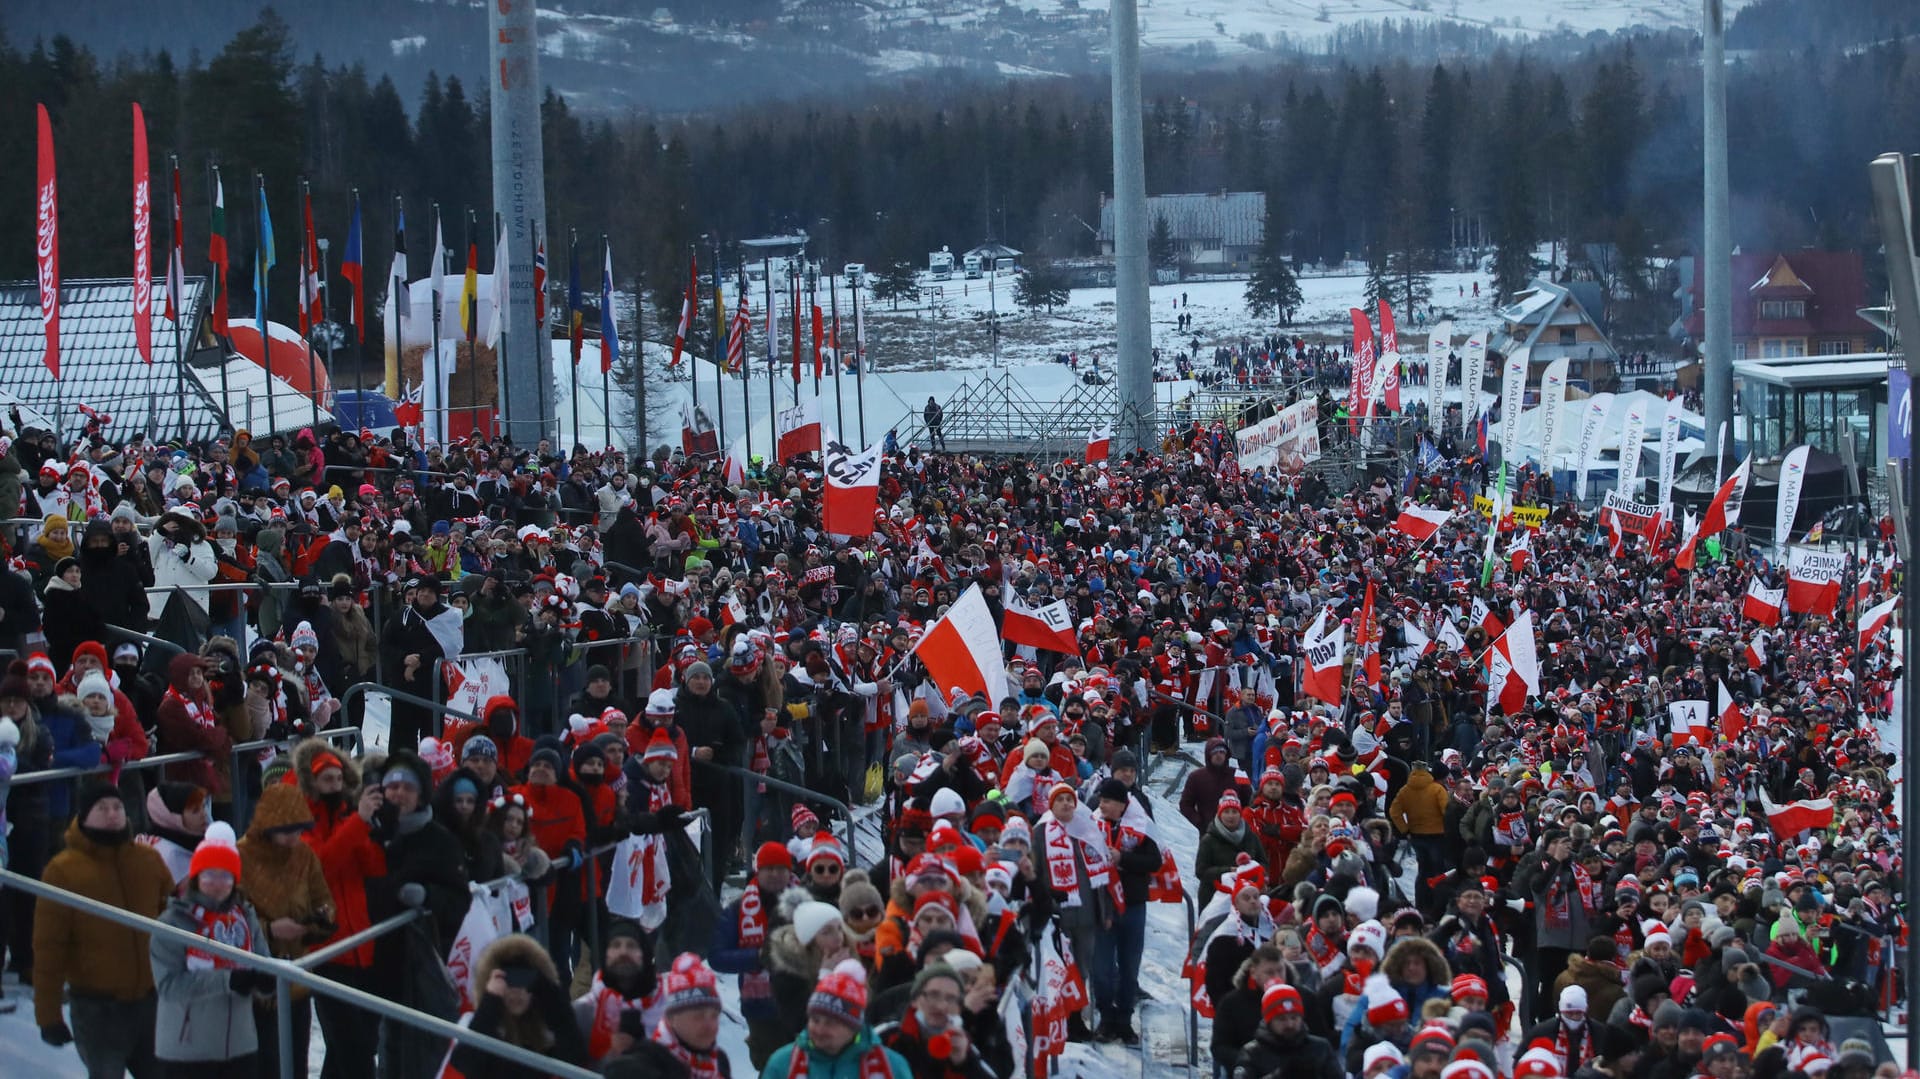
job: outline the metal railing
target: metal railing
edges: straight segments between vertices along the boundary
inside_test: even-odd
[[[399,1005],[366,991],[344,985],[317,974],[297,962],[256,954],[138,914],[5,870],[0,870],[0,885],[141,932],[210,953],[243,968],[274,976],[279,1017],[280,1076],[289,1079],[293,1073],[290,985],[297,985],[431,1035],[474,1047],[544,1075],[576,1079],[595,1079],[596,1072],[557,1060],[446,1020]],[[405,925],[420,913],[416,910],[386,920],[348,939],[356,947],[379,935]]]
[[[480,716],[373,682],[359,682],[349,687],[339,695],[343,714],[348,712],[352,701],[356,698],[373,695],[379,695],[408,704],[428,709],[441,718],[443,732],[445,719],[450,716],[474,723],[483,722]]]

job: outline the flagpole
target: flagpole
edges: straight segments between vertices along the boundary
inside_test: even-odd
[[[500,332],[494,352],[496,365],[496,395],[498,407],[498,421],[494,426],[494,431],[511,430],[510,398],[505,389],[505,357],[509,355],[507,331],[510,321],[503,312],[496,311],[495,316]],[[501,265],[499,239],[502,234],[502,215],[497,210],[494,215],[494,235],[495,239],[492,294],[496,305],[509,298],[510,274],[507,267]],[[506,278],[498,277],[504,273],[508,274]]]
[[[226,357],[227,345],[221,342],[220,382],[221,394],[219,427],[232,427],[229,369]],[[208,157],[209,182],[209,203],[210,225],[216,210],[216,200],[220,190],[219,169]],[[209,278],[214,292],[227,283],[220,279],[219,266],[211,260],[212,246],[210,242],[209,249]],[[181,417],[181,438],[184,445],[190,433],[184,408]],[[209,319],[213,309],[209,304]]]
[[[841,431],[845,431],[842,371],[844,366],[841,361],[837,304],[837,287],[836,278],[828,276],[831,316],[831,331],[828,337],[832,344],[833,361],[835,365],[834,375],[837,423]],[[866,446],[863,438],[862,447]]]
[[[820,396],[821,382],[820,360],[821,356],[821,328],[818,319],[817,288],[819,275],[817,271],[807,280],[807,315],[812,332],[813,370],[813,390],[816,398]]]
[[[868,445],[865,423],[864,402],[864,375],[866,365],[864,351],[864,327],[860,302],[860,281],[856,279],[850,282],[850,296],[853,312],[856,352],[856,406],[859,418],[859,428],[862,445]]]
[[[470,434],[477,434],[479,409],[477,367],[477,287],[473,296],[466,295],[463,278],[462,309],[467,341],[470,397],[468,410]],[[475,213],[471,207],[466,207],[464,214],[464,229],[467,253],[467,269],[469,273],[477,274],[477,250],[473,235]]]
[[[724,373],[725,331],[722,298],[721,251],[720,242],[717,231],[709,235],[712,241],[714,258],[711,271],[714,280],[715,298],[713,318],[714,330],[713,344],[710,355],[714,362],[715,374],[715,392],[717,447],[721,454],[723,470],[726,451],[729,446],[726,433],[724,394]]]
[[[365,348],[364,331],[366,316],[364,309],[365,283],[367,260],[363,223],[353,238],[360,244],[360,267],[355,284],[354,295],[349,301],[351,315],[357,331],[355,338],[354,391],[363,420],[366,413],[364,377]],[[352,189],[352,215],[350,222],[359,217],[360,199],[357,187]]]
[[[186,407],[186,359],[181,324],[186,317],[184,287],[184,263],[183,224],[180,215],[170,211],[169,289],[172,289],[174,252],[179,252],[180,270],[179,295],[175,297],[175,314],[173,333],[176,352],[176,390],[183,443],[185,440],[187,412]],[[175,189],[174,194],[177,206],[179,181],[179,166],[177,154],[169,154],[169,160]]]
[[[778,363],[777,333],[778,321],[773,299],[770,255],[763,258],[764,288],[764,297],[768,330],[767,351],[768,362],[767,375],[767,394],[769,406],[770,442],[768,453],[770,462],[777,463],[778,428],[778,416],[776,400],[776,370]]]
[[[546,319],[536,317],[533,335],[533,344],[535,351],[535,369],[539,376],[539,388],[536,405],[538,411],[539,437],[546,437],[546,425],[545,400],[551,384],[551,349]],[[538,276],[541,243],[538,222],[529,222],[529,233],[530,253],[535,262],[535,276]],[[535,301],[536,311],[544,312],[544,282],[532,283],[536,292]]]
[[[405,345],[403,319],[410,319],[411,297],[407,295],[407,308],[404,312],[399,306],[406,284],[401,276],[390,276],[387,305],[392,315],[394,339],[391,343],[394,367],[391,372],[386,371],[383,340],[383,362],[382,385],[390,400],[399,403],[406,397],[405,381],[402,372]],[[389,259],[389,271],[391,275],[404,246],[404,199],[397,191],[393,196],[393,208],[395,213],[394,244],[394,257]]]
[[[442,282],[443,288],[444,266],[443,253],[440,248],[442,240],[440,205],[435,201],[432,206],[434,240],[429,269],[432,337],[429,349],[432,359],[431,379],[435,389],[435,402],[439,416],[438,424],[423,421],[426,428],[435,432],[439,441],[445,441],[447,430],[447,401],[441,378],[441,358],[439,350],[442,297],[438,291],[433,291],[433,282]],[[423,380],[430,376],[423,362]]]
[[[311,278],[323,275],[321,268],[309,264],[309,228],[311,221],[310,186],[304,176],[301,180],[303,218],[301,247],[302,283],[298,301],[307,315],[308,331],[302,335],[309,369],[309,391],[312,425],[318,439],[319,417],[319,400],[317,370],[311,339],[312,331],[316,328],[312,321],[307,282]]]
[[[603,424],[606,448],[612,448],[612,427],[610,387],[610,360],[607,354],[607,344],[603,333],[602,350],[602,390]],[[611,310],[612,290],[610,267],[610,241],[605,233],[601,235],[603,251],[603,270],[607,275],[607,291],[605,299],[609,310],[603,311],[603,317],[610,325],[615,317]]]
[[[752,458],[751,391],[750,365],[748,358],[751,319],[744,316],[746,308],[747,284],[743,260],[738,267],[738,282],[735,319],[742,325],[741,346],[741,369],[738,374],[741,383],[743,411],[742,424],[745,449],[745,459],[742,463],[743,474],[750,465]],[[729,367],[731,364],[731,342],[729,338]]]
[[[697,369],[693,366],[696,361],[692,353],[688,353],[686,361],[691,392],[691,410],[693,429],[697,432],[700,405]],[[683,304],[691,304],[697,308],[698,298],[697,267],[697,244],[689,244],[690,264],[690,278],[688,284],[688,295],[683,298]],[[688,338],[692,335],[694,310],[683,309],[684,329]],[[676,339],[680,335],[677,328]]]
[[[263,368],[266,376],[265,387],[269,417],[269,436],[278,432],[271,360],[270,337],[267,325],[268,276],[265,245],[267,239],[262,228],[264,197],[264,177],[256,171],[253,175],[255,180],[256,270],[256,292],[257,328],[261,343]]]
[[[574,308],[574,296],[578,282],[577,229],[569,229],[569,262],[570,270],[569,293],[570,383],[570,397],[572,417],[572,427],[567,454],[571,454],[571,445],[579,445],[579,402],[578,355],[571,352],[571,343],[580,330],[573,326],[574,319],[583,319],[583,314]]]

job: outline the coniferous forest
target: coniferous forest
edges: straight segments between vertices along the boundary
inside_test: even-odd
[[[1687,253],[1698,232],[1701,200],[1698,39],[1684,33],[1596,36],[1589,47],[1544,58],[1515,43],[1441,61],[1344,62],[1338,55],[1225,70],[1150,73],[1146,84],[1148,191],[1266,190],[1296,263],[1365,258],[1432,267],[1457,264],[1465,252],[1513,267],[1539,243],[1612,244],[1625,263]],[[804,227],[827,262],[924,263],[927,251],[997,239],[1046,258],[1095,253],[1101,194],[1111,187],[1107,84],[1100,77],[984,83],[918,77],[875,87],[853,100],[760,103],[702,115],[584,114],[551,92],[545,102],[548,236],[611,237],[622,285],[643,274],[661,311],[676,309],[690,245],[707,268],[713,243]],[[478,212],[482,266],[490,264],[488,108],[485,92],[431,72],[413,87],[311,54],[271,12],[202,56],[97,56],[65,39],[0,43],[0,278],[32,274],[34,102],[49,105],[58,148],[63,275],[71,277],[128,273],[130,101],[144,105],[154,157],[156,245],[166,243],[164,179],[170,153],[181,161],[189,268],[204,266],[210,164],[223,169],[233,261],[243,268],[255,245],[254,174],[261,174],[286,267],[295,260],[298,180],[310,181],[318,231],[341,237],[356,188],[362,198],[367,263],[383,268],[390,259],[394,196],[405,200],[411,266],[425,266],[432,202],[442,207],[447,247],[463,251],[465,210]],[[1878,261],[1864,163],[1886,149],[1920,150],[1920,39],[1737,50],[1729,75],[1735,243],[1746,246],[1858,248]],[[565,246],[549,244],[550,278],[565,279]],[[250,308],[248,274],[233,273],[236,310]],[[272,295],[276,317],[292,321],[293,288]]]

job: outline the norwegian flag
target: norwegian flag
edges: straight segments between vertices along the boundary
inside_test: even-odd
[[[547,314],[546,309],[547,258],[544,239],[540,239],[536,247],[534,262],[533,283],[536,326],[544,328]]]
[[[1743,599],[1742,613],[1744,617],[1769,626],[1775,626],[1780,622],[1785,589],[1767,589],[1759,579],[1752,579]]]

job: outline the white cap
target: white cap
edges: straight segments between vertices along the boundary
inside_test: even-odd
[[[673,715],[676,709],[675,705],[676,691],[663,688],[652,691],[646,700],[645,715]]]
[[[799,905],[793,913],[792,924],[797,939],[803,946],[810,945],[819,932],[829,924],[840,922],[841,916],[836,906],[816,901],[809,901]]]
[[[1578,985],[1569,985],[1561,990],[1558,1000],[1558,1008],[1560,1012],[1576,1011],[1585,1013],[1588,1008],[1588,997],[1585,989]]]
[[[1349,936],[1347,943],[1347,950],[1350,954],[1356,947],[1365,947],[1371,950],[1376,959],[1383,957],[1386,950],[1387,935],[1383,926],[1376,921],[1366,921],[1355,927]]]
[[[1364,1052],[1362,1074],[1369,1073],[1380,1061],[1388,1061],[1397,1066],[1405,1061],[1404,1055],[1392,1042],[1382,1041],[1369,1046]]]
[[[951,816],[965,816],[967,809],[964,799],[952,788],[942,788],[933,795],[930,807],[930,815],[936,818]]]
[[[1345,901],[1345,911],[1351,916],[1364,921],[1373,919],[1377,916],[1380,894],[1370,887],[1358,886],[1350,890]]]

